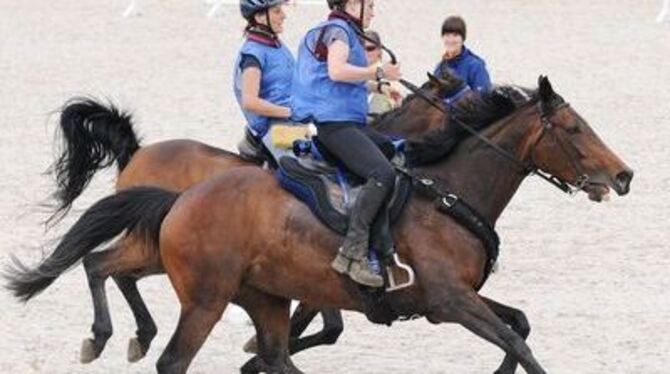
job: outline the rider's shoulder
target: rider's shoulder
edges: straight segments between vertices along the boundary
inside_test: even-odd
[[[464,59],[467,60],[468,64],[480,66],[485,66],[486,62],[484,58],[475,53],[471,50],[467,48],[464,48],[464,53],[463,51]]]

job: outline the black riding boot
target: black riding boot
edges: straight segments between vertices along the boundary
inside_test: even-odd
[[[244,159],[250,161],[259,165],[263,164],[267,157],[263,150],[263,146],[261,142],[246,128],[245,133],[243,140],[239,142],[237,146],[239,155]]]
[[[390,217],[388,204],[381,208],[373,224],[371,231],[371,246],[376,252],[380,260],[385,263],[392,257],[395,252],[394,244],[392,234],[390,228]]]
[[[338,273],[346,274],[357,283],[371,287],[382,287],[384,282],[382,277],[372,271],[369,267],[367,258],[370,241],[370,232],[371,226],[381,206],[385,203],[388,192],[392,186],[386,186],[371,177],[362,188],[353,208],[347,233],[337,256],[331,265]]]

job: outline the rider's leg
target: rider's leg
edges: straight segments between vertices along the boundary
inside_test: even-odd
[[[247,160],[261,165],[265,162],[266,156],[264,152],[262,143],[254,133],[247,127],[245,130],[244,138],[239,142],[237,146],[239,155],[243,158]]]
[[[318,131],[318,136],[321,143],[352,172],[367,180],[360,193],[353,207],[348,229],[344,242],[332,264],[333,268],[339,272],[348,274],[356,282],[373,287],[383,287],[383,278],[369,269],[367,259],[371,226],[380,209],[384,206],[393,187],[395,179],[395,173],[393,167],[375,144],[354,124],[320,124]]]

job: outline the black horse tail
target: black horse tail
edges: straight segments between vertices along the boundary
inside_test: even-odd
[[[75,265],[83,257],[101,245],[113,239],[126,230],[145,239],[148,247],[157,250],[161,224],[178,197],[178,194],[157,188],[149,187],[138,187],[124,190],[99,201],[89,208],[65,235],[51,255],[41,261],[39,265],[32,269],[25,266],[16,258],[12,257],[14,264],[8,268],[4,275],[8,281],[7,288],[20,300],[26,302],[52,284],[58,276]]]
[[[70,209],[74,201],[83,191],[87,187],[96,171],[109,167],[115,162],[120,172],[125,168],[134,154],[140,147],[138,138],[133,128],[131,117],[128,113],[122,112],[110,102],[102,103],[92,98],[77,97],[67,101],[60,110],[59,132],[62,134],[63,142],[60,155],[51,167],[49,171],[55,175],[57,188],[53,195],[56,201],[55,211],[47,222],[60,220]]]

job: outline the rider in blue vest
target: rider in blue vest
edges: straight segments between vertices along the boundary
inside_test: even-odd
[[[467,33],[466,24],[462,17],[456,16],[450,16],[444,22],[442,26],[442,36],[445,48],[445,52],[442,60],[435,69],[434,75],[440,77],[447,68],[465,82],[471,89],[483,92],[487,92],[491,90],[491,80],[484,60],[480,57],[464,46]]]
[[[352,172],[367,180],[353,207],[347,233],[335,259],[331,265],[339,273],[345,274],[358,283],[372,287],[383,287],[383,278],[370,269],[368,262],[368,251],[370,244],[370,229],[373,222],[388,226],[388,211],[386,206],[394,187],[395,170],[376,144],[388,140],[365,127],[368,110],[368,89],[376,89],[375,80],[398,80],[401,76],[399,66],[388,63],[380,67],[368,65],[365,48],[359,36],[363,29],[368,27],[374,14],[374,0],[328,0],[331,13],[326,21],[311,29],[300,43],[293,83],[293,118],[302,122],[313,121],[317,128],[317,140]],[[393,253],[393,240],[388,239],[382,248],[374,248],[383,253]]]
[[[234,89],[235,95],[247,121],[247,137],[239,146],[241,154],[254,158],[260,158],[256,144],[261,143],[269,150],[273,149],[269,133],[271,125],[278,122],[286,122],[291,116],[291,86],[295,60],[291,52],[281,41],[278,36],[283,30],[286,16],[282,7],[288,0],[240,0],[240,7],[242,15],[247,21],[245,40],[242,46],[235,64],[234,77]]]

